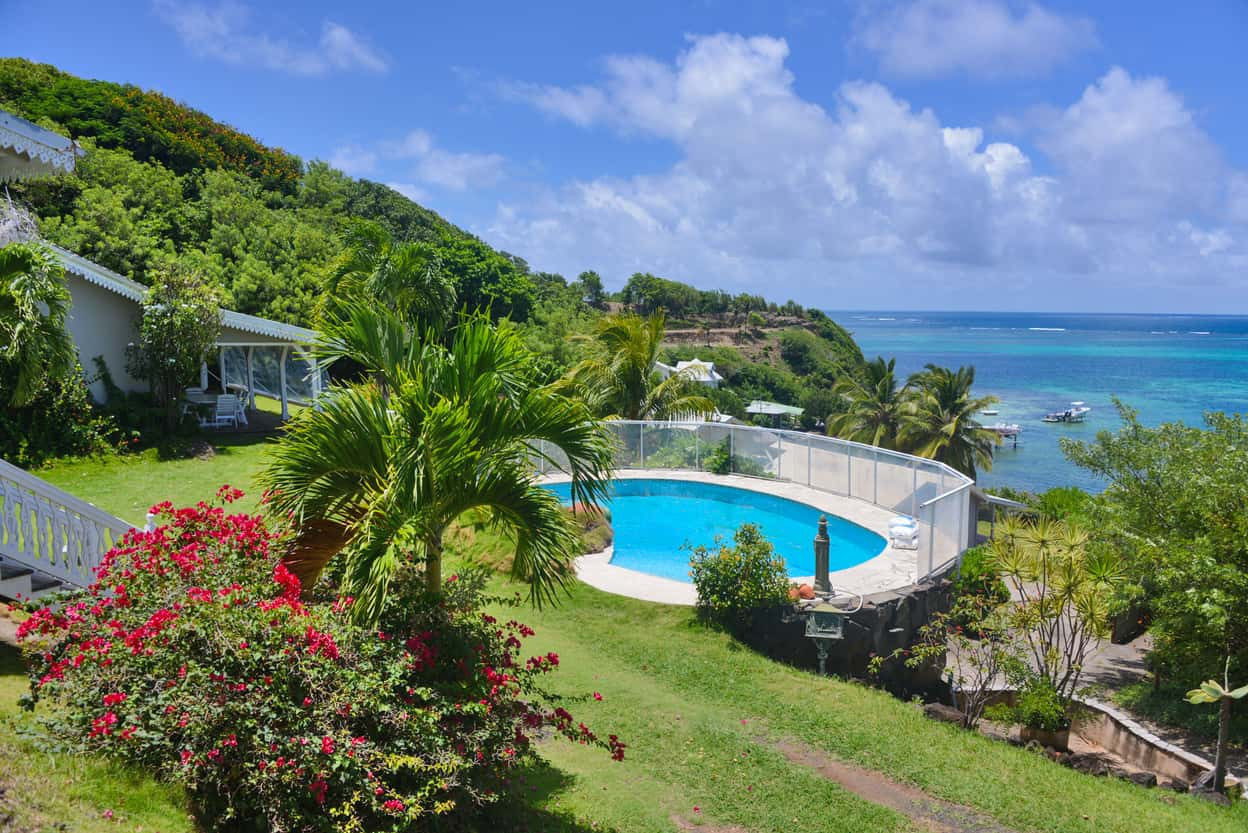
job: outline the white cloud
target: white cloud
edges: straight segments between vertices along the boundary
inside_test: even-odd
[[[899,305],[969,306],[1012,302],[1033,281],[1045,281],[1045,295],[1077,308],[1093,292],[1112,293],[1182,283],[1197,269],[1212,270],[1216,281],[1244,281],[1222,267],[1245,255],[1240,215],[1248,208],[1248,177],[1227,169],[1216,148],[1165,83],[1111,70],[1068,107],[1054,109],[1037,142],[1046,155],[1035,160],[1021,146],[989,135],[990,127],[944,125],[932,110],[915,108],[879,83],[842,83],[827,110],[797,95],[784,40],[718,35],[694,38],[672,63],[645,57],[617,57],[606,62],[603,80],[562,99],[557,88],[540,88],[531,105],[581,126],[606,126],[624,135],[638,133],[672,143],[680,158],[667,171],[568,182],[533,198],[503,204],[484,233],[493,243],[567,275],[592,267],[618,282],[637,269],[731,289],[753,288],[827,306],[875,304],[893,292]],[[550,102],[578,101],[564,112]]]
[[[154,0],[153,6],[159,18],[173,28],[182,42],[197,56],[216,59],[235,66],[254,66],[308,76],[321,76],[336,71],[360,70],[377,73],[387,72],[388,63],[384,55],[343,25],[328,20],[323,23],[320,37],[316,44],[299,46],[255,30],[251,24],[251,9],[239,1],[225,0],[215,5],[177,0]]]
[[[454,152],[438,147],[429,131],[417,129],[396,140],[383,140],[369,147],[351,143],[337,148],[330,157],[330,164],[350,174],[358,176],[375,174],[383,165],[389,169],[397,167],[421,183],[455,191],[494,186],[504,177],[505,159],[500,154]],[[416,193],[417,185],[400,182],[387,182],[390,187],[409,196],[408,189]]]
[[[420,203],[427,203],[429,199],[427,193],[412,183],[394,182],[385,182],[386,186],[399,193],[411,200]]]
[[[986,78],[1024,77],[1044,74],[1071,56],[1097,44],[1095,26],[1089,18],[1061,16],[1034,2],[1009,4],[1004,0],[911,0],[890,4],[874,3],[861,7],[855,24],[854,43],[875,54],[884,72],[898,77],[942,77],[961,73]]]

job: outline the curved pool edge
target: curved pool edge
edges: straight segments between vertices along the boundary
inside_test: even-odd
[[[842,518],[876,533],[885,541],[883,549],[873,557],[854,566],[829,573],[836,595],[854,594],[869,595],[912,585],[917,579],[916,553],[912,550],[895,550],[888,543],[888,521],[898,513],[857,499],[830,494],[800,484],[736,475],[717,475],[712,473],[665,469],[626,469],[615,472],[614,479],[660,479],[728,486],[789,499]],[[660,577],[610,564],[614,548],[608,547],[603,551],[578,557],[573,564],[580,581],[605,592],[657,603],[692,606],[697,603],[693,584]],[[565,482],[569,479],[564,473],[553,473],[537,479],[542,484]],[[813,582],[813,576],[791,577],[794,582]],[[815,532],[811,529],[812,547]]]

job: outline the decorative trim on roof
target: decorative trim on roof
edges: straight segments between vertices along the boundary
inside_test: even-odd
[[[12,181],[71,172],[74,168],[75,158],[83,153],[72,140],[0,109],[0,181]]]
[[[57,246],[51,245],[52,249],[58,256],[66,269],[87,281],[124,297],[136,303],[142,303],[148,291],[148,287]],[[221,309],[221,323],[225,327],[293,344],[310,344],[318,338],[318,333],[314,330],[228,310]]]

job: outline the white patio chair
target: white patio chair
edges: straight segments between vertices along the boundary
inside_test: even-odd
[[[225,394],[217,396],[213,415],[208,427],[220,428],[228,425],[238,427],[238,412],[241,406],[237,396]]]

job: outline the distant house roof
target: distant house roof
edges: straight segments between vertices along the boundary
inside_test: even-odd
[[[75,157],[83,153],[72,140],[0,109],[0,182],[12,181],[71,172],[74,167]]]
[[[684,373],[694,381],[703,383],[718,382],[724,379],[715,369],[713,362],[707,362],[697,359],[686,361],[679,361],[675,368],[675,373]]]
[[[778,415],[799,416],[804,413],[804,409],[799,407],[789,406],[777,403],[760,400],[753,400],[746,409],[746,413],[764,415]]]
[[[80,276],[87,281],[113,292],[137,303],[142,303],[148,291],[148,287],[57,246],[51,246],[62,262],[66,270]],[[317,339],[318,333],[314,330],[228,310],[221,309],[221,323],[225,327],[294,344],[309,344]]]

